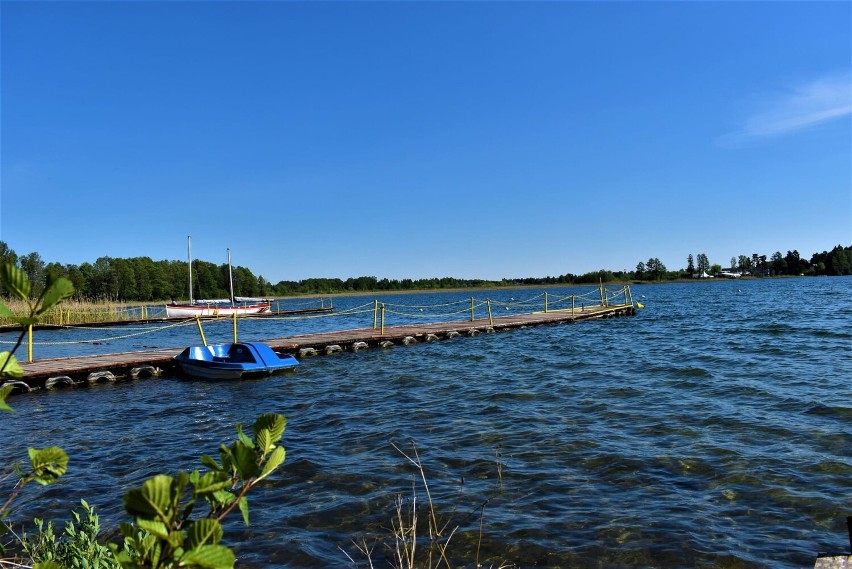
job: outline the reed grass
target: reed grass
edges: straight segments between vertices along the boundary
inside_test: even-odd
[[[81,300],[67,300],[44,313],[40,318],[40,324],[60,326],[68,326],[78,324],[84,324],[118,322],[139,319],[144,305],[105,301],[100,302]],[[29,308],[26,302],[18,299],[5,299],[1,302],[14,313],[18,315],[24,315],[29,313]],[[0,316],[0,326],[17,325],[14,321],[10,318]]]
[[[414,444],[410,455],[391,442],[394,448],[417,470],[426,496],[426,503],[419,506],[417,484],[413,482],[410,501],[401,495],[396,496],[394,513],[391,520],[390,536],[381,542],[391,558],[386,560],[396,569],[438,569],[442,567],[449,569],[459,564],[458,555],[450,549],[453,538],[470,519],[478,513],[478,531],[474,560],[467,559],[460,562],[465,567],[473,560],[473,567],[481,567],[480,550],[484,534],[485,506],[492,500],[490,496],[467,514],[460,513],[458,501],[451,509],[451,514],[440,514],[430,490],[425,470]],[[375,546],[369,545],[365,539],[351,541],[358,555],[364,559],[370,568],[374,567],[373,557]],[[498,448],[496,458],[499,484],[502,489],[502,449]],[[516,568],[516,564],[503,562],[495,568],[500,569]],[[355,568],[360,564],[340,547]],[[425,525],[421,520],[421,515],[426,517]],[[425,528],[425,535],[420,532]]]

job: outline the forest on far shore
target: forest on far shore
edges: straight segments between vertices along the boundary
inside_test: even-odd
[[[788,275],[852,275],[852,246],[845,247],[838,245],[831,250],[813,254],[810,258],[801,257],[797,250],[788,251],[786,255],[776,252],[769,257],[758,254],[733,256],[725,268],[719,263],[711,264],[705,254],[687,255],[685,268],[670,271],[656,258],[640,261],[633,271],[612,271],[604,269],[579,275],[568,273],[557,276],[514,278],[504,278],[498,281],[479,279],[463,279],[450,277],[419,279],[380,279],[373,276],[338,278],[310,278],[298,281],[281,281],[274,284],[243,266],[232,267],[235,295],[249,297],[274,297],[355,292],[485,288],[536,285],[596,284],[602,282],[660,281],[717,276],[768,277]],[[74,285],[76,299],[94,301],[144,302],[189,299],[187,261],[155,261],[148,257],[122,258],[101,257],[91,263],[65,265],[55,262],[45,262],[37,252],[19,255],[0,240],[0,264],[11,263],[24,271],[34,286],[33,294],[38,295],[48,276],[68,278]],[[193,298],[228,298],[230,294],[229,272],[227,263],[217,264],[200,260],[192,260]],[[7,291],[0,289],[0,295],[7,296]]]

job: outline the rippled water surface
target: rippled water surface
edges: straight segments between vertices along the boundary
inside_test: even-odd
[[[234,423],[250,424],[260,412],[279,412],[287,416],[287,460],[275,478],[251,494],[252,525],[245,529],[237,519],[228,524],[225,541],[238,552],[239,567],[352,566],[342,550],[367,567],[351,540],[374,544],[373,561],[382,567],[397,494],[409,501],[420,475],[392,445],[409,452],[415,443],[439,515],[462,524],[450,547],[460,565],[473,566],[477,556],[487,566],[511,561],[520,566],[617,567],[811,567],[818,551],[848,551],[845,518],[852,510],[852,278],[825,278],[646,285],[633,287],[633,295],[647,306],[633,317],[561,325],[305,359],[295,373],[238,382],[204,382],[164,378],[13,397],[14,414],[0,415],[4,435],[3,464],[25,459],[27,446],[62,445],[73,458],[63,483],[27,494],[17,503],[24,513],[62,520],[81,497],[95,505],[108,527],[123,521],[122,493],[155,473],[201,467],[197,458],[234,439]],[[242,333],[264,339],[327,327],[352,328],[372,325],[369,313],[356,323],[326,320],[250,324]],[[193,342],[172,330],[128,342],[165,347]],[[462,294],[400,296],[409,304],[425,306],[467,298]],[[344,310],[366,300],[335,299],[335,309]],[[531,295],[530,291],[498,291],[491,298]],[[422,485],[416,487],[418,504],[427,501]]]

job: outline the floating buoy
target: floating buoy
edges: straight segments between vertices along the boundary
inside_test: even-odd
[[[343,349],[338,345],[328,345],[330,346],[326,346],[325,351],[326,355],[331,355],[331,354],[343,351]]]
[[[360,341],[356,342],[354,342],[351,347],[352,351],[355,352],[359,350],[365,349],[369,348],[369,346],[366,342]]]
[[[640,309],[643,308],[644,308],[644,304],[640,303],[637,302],[636,307]]]
[[[474,328],[470,328],[468,331],[468,335],[471,336],[475,336],[481,333],[480,332],[478,329]]]
[[[495,329],[491,326],[487,326],[485,329],[485,333],[490,334],[495,333]]]
[[[380,342],[379,346],[383,348],[389,348],[394,346],[393,342],[389,340],[385,340],[381,342]]]
[[[410,336],[406,336],[402,341],[403,345],[410,345],[418,343],[418,342],[415,337]]]
[[[460,333],[456,331],[448,331],[445,336],[448,340],[449,339],[455,338],[460,336]]]
[[[431,342],[439,340],[439,337],[436,335],[431,333],[426,335],[425,340],[427,342]]]
[[[316,356],[318,352],[315,348],[310,347],[308,348],[301,348],[298,353],[300,358],[302,357],[311,356]]]

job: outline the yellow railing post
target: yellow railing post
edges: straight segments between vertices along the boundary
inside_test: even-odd
[[[204,346],[207,346],[206,338],[205,338],[200,318],[197,314],[196,319],[198,328],[201,338],[202,342]]]
[[[573,293],[571,296],[572,303],[571,312],[572,320],[574,319],[575,301],[575,296]]]
[[[384,335],[385,323],[385,305],[383,302],[381,305],[381,335]]]
[[[233,339],[234,343],[237,343],[237,314],[235,311],[233,314]]]
[[[377,326],[378,301],[374,299],[373,323],[373,329],[375,330]]]
[[[32,340],[33,332],[33,325],[29,323],[28,330],[28,362],[31,363],[33,362],[33,338]]]
[[[489,326],[493,326],[492,312],[491,311],[490,299],[486,299],[486,303],[488,312]]]
[[[546,291],[544,294],[544,312],[547,313],[548,311],[548,294]]]
[[[474,303],[474,297],[471,297],[471,309],[470,307],[471,315],[470,319],[472,323],[473,322],[475,318],[474,311],[475,310]]]

